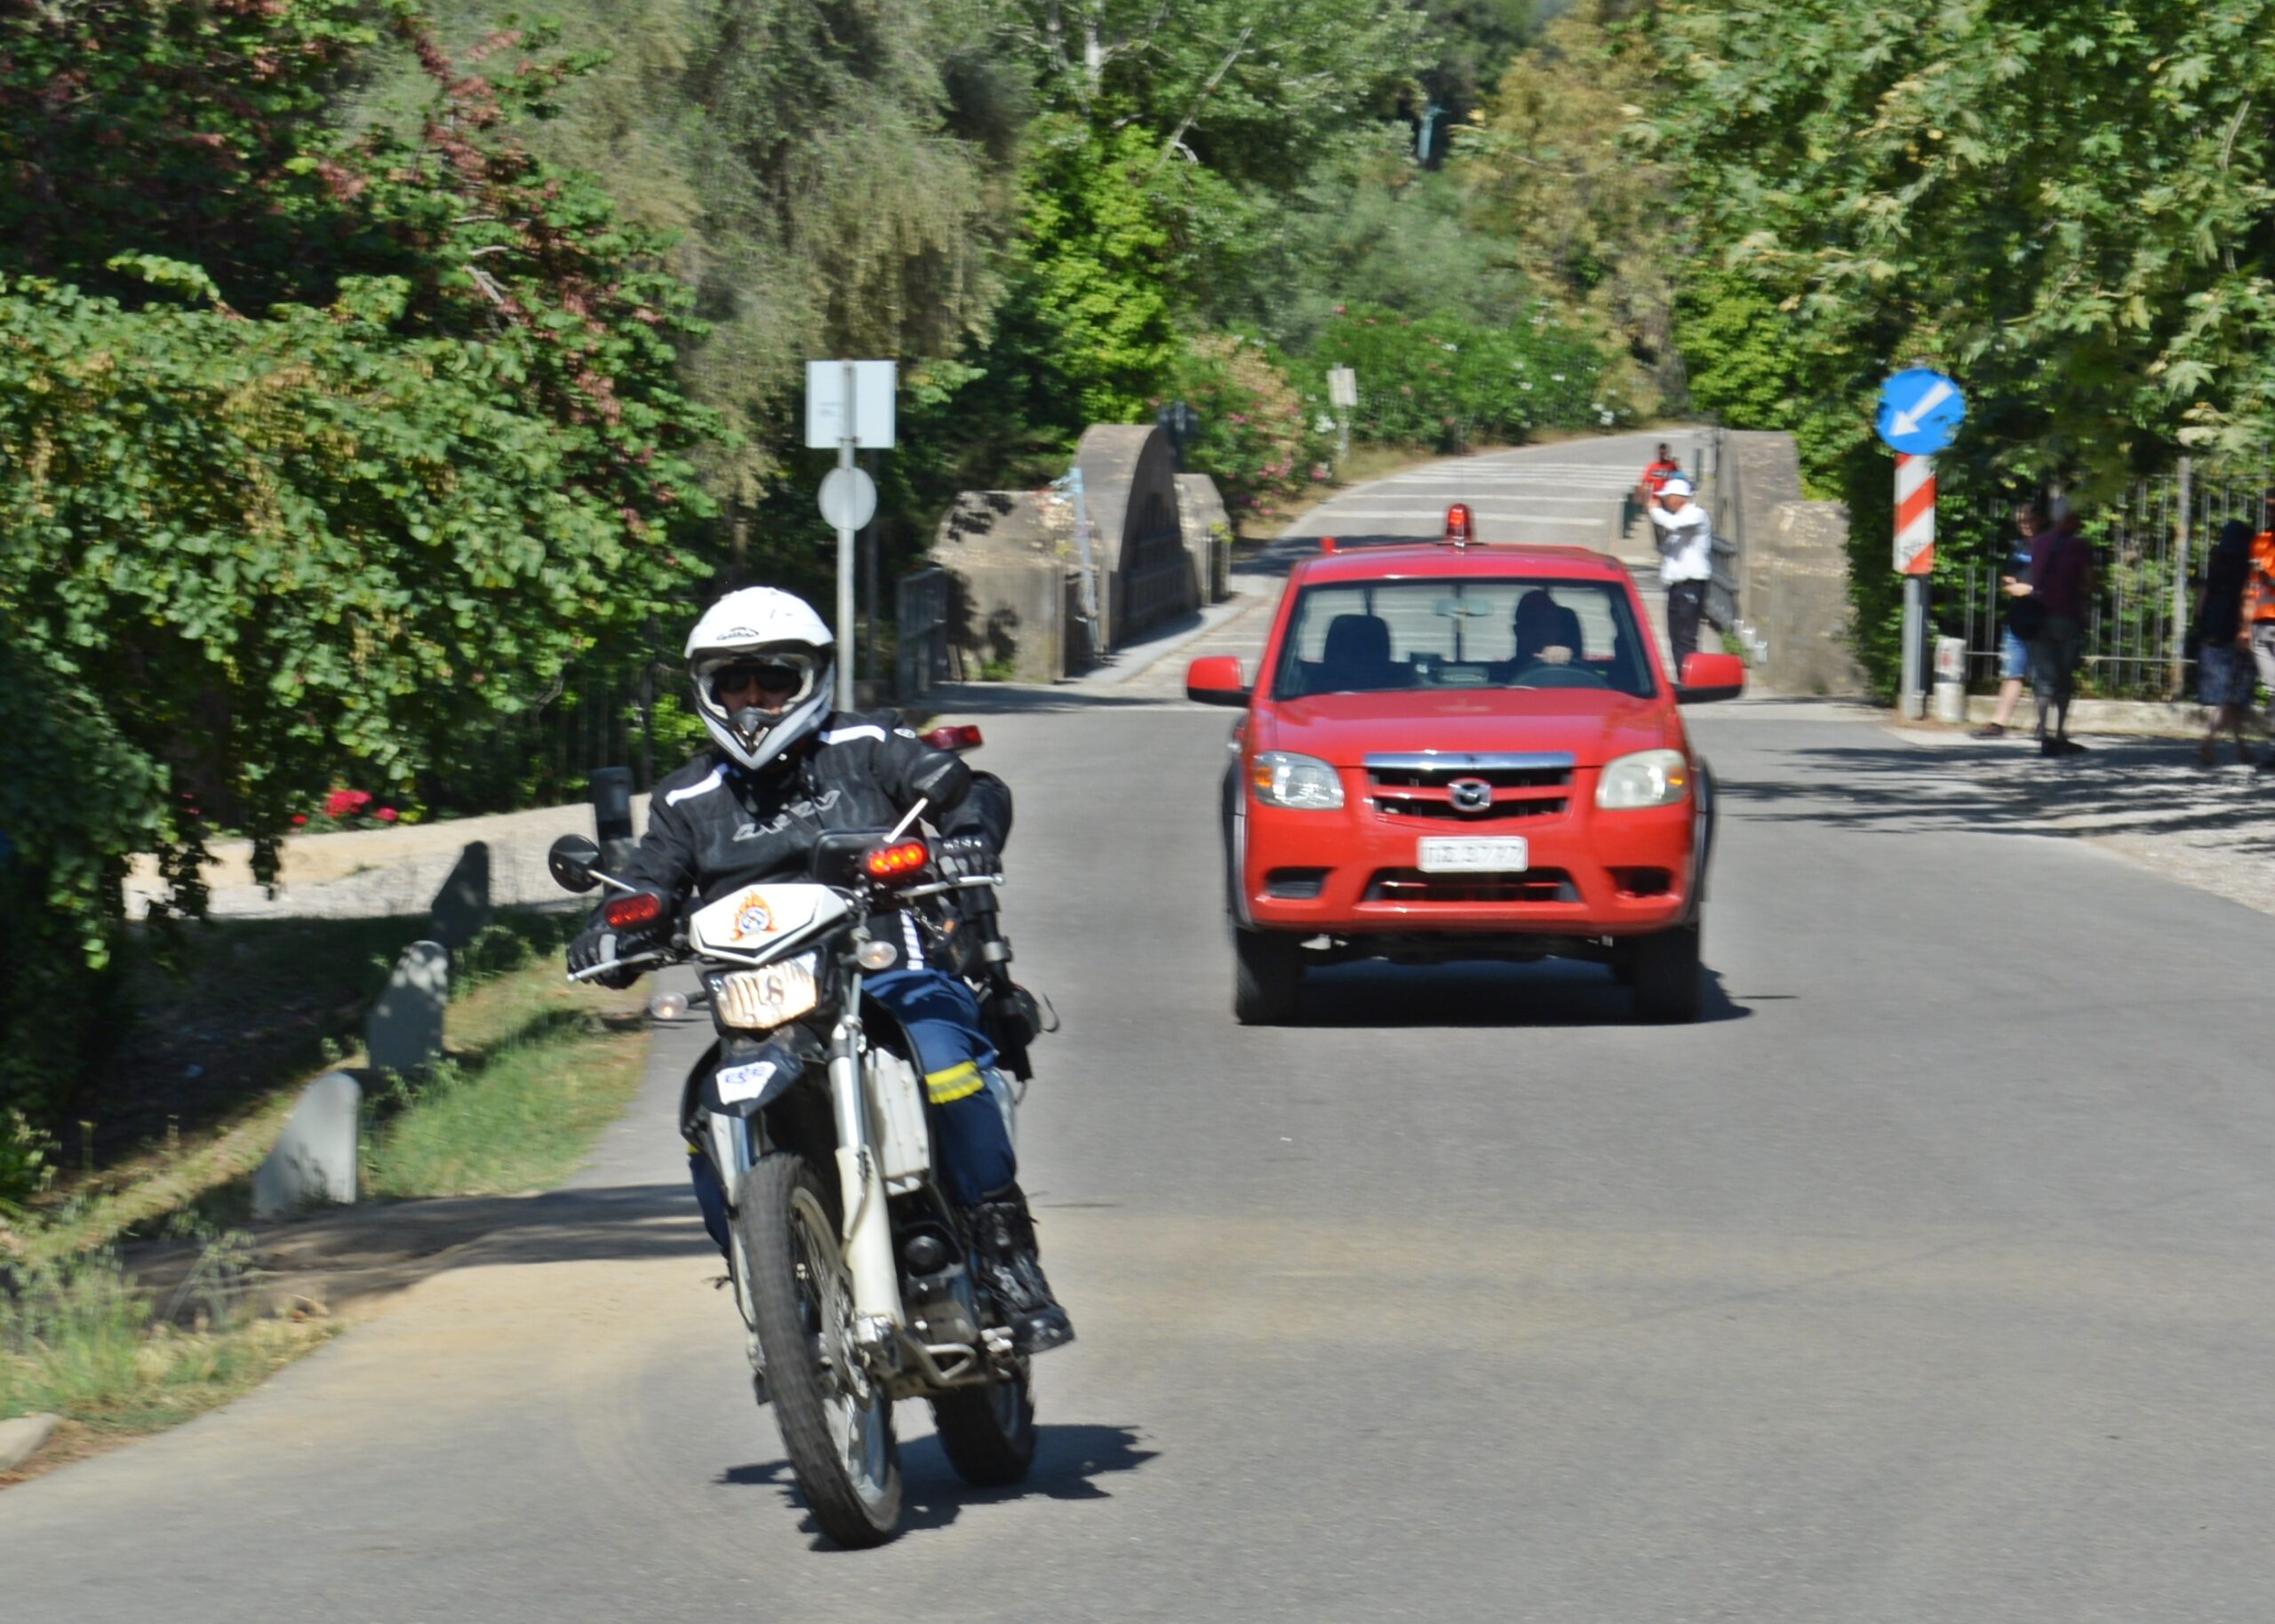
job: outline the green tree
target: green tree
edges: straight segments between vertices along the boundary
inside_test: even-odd
[[[1940,483],[1992,514],[1996,493],[2056,481],[2092,498],[2192,444],[2228,454],[2264,452],[2275,430],[2267,381],[2271,130],[2263,112],[2275,91],[2275,6],[2255,0],[2192,5],[2053,0],[1904,10],[1850,0],[1664,0],[1648,26],[1649,50],[1669,81],[1649,110],[1666,162],[1681,174],[1696,272],[1739,276],[1759,290],[1789,370],[1781,394],[1820,429],[1804,440],[1813,470],[1850,500],[1857,544],[1855,584],[1869,649],[1881,648],[1895,595],[1883,555],[1889,495],[1886,457],[1863,431],[1879,380],[1896,364],[1933,361],[1963,380],[1975,407]],[[1989,521],[1972,529],[1945,526],[1938,567],[1950,568],[2000,540]],[[1698,307],[1728,311],[1728,299],[1712,294]]]
[[[44,10],[9,19],[0,83],[0,158],[35,191],[67,171],[84,208],[21,251],[43,275],[0,275],[0,623],[8,625],[10,778],[0,796],[11,892],[36,889],[48,906],[42,930],[15,935],[10,950],[50,967],[106,957],[126,853],[158,849],[182,910],[196,912],[204,831],[217,825],[251,834],[265,864],[296,807],[340,771],[403,789],[483,717],[530,706],[579,653],[623,641],[698,571],[681,532],[707,507],[687,454],[713,425],[680,394],[675,338],[686,332],[684,292],[660,271],[654,241],[621,225],[587,179],[541,163],[514,141],[516,121],[544,110],[566,67],[539,56],[493,76],[451,60],[409,4],[384,13],[429,76],[431,94],[415,131],[339,131],[315,112],[363,36],[350,7],[313,1],[212,8],[225,27],[180,29],[174,8],[152,4]],[[7,1062],[83,1050],[92,998],[69,997],[49,1014],[79,1026],[52,1039],[0,1031]],[[99,60],[75,98],[28,95],[17,76]],[[180,96],[153,112],[137,53]],[[176,147],[218,156],[185,176],[166,159]]]
[[[1681,245],[1672,217],[1678,194],[1672,173],[1653,153],[1644,108],[1656,99],[1651,67],[1639,52],[1625,47],[1609,0],[1585,0],[1554,20],[1510,64],[1477,128],[1464,138],[1454,167],[1481,221],[1513,242],[1513,256],[1540,291],[1585,314],[1597,331],[1633,360],[1620,383],[1646,409],[1682,396],[1682,365],[1674,343],[1673,308]]]

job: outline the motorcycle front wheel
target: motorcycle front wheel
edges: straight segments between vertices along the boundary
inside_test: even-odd
[[[938,1440],[952,1467],[965,1481],[982,1486],[1003,1486],[1018,1482],[1026,1475],[1034,1458],[1037,1443],[1031,1377],[1024,1358],[1015,1374],[993,1376],[985,1385],[957,1389],[930,1399]]]
[[[824,1185],[807,1164],[794,1155],[778,1154],[762,1158],[743,1176],[734,1221],[749,1270],[752,1309],[782,1440],[806,1503],[824,1534],[842,1546],[881,1545],[897,1532],[902,1484],[889,1395],[854,1356],[851,1285]]]

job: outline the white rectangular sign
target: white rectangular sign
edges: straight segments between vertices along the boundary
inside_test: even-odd
[[[847,370],[851,370],[853,400],[851,436],[857,448],[884,450],[894,448],[897,362],[890,361],[808,361],[807,372],[805,444],[810,449],[838,449],[845,434]]]
[[[1354,408],[1358,402],[1355,370],[1348,366],[1331,367],[1328,377],[1330,404],[1337,407]]]
[[[1417,840],[1417,866],[1425,872],[1487,872],[1514,873],[1526,872],[1529,866],[1529,840],[1521,837],[1493,838],[1469,838],[1423,837]]]

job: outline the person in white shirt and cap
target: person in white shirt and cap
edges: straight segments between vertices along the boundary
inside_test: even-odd
[[[1712,573],[1712,533],[1708,514],[1695,500],[1689,480],[1678,474],[1664,482],[1649,510],[1662,558],[1661,579],[1666,592],[1667,635],[1678,681],[1683,660],[1696,649],[1707,586]]]

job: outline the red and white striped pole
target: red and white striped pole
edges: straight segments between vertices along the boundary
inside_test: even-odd
[[[1901,691],[1902,712],[1906,718],[1918,720],[1926,714],[1925,645],[1928,586],[1934,565],[1936,483],[1933,456],[1896,455],[1895,495],[1894,565],[1904,578]]]

